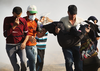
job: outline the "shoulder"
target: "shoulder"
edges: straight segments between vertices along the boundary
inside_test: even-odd
[[[27,22],[25,18],[20,17],[19,21],[20,19],[20,21],[23,25],[24,26],[26,27],[27,26]]]
[[[14,17],[10,16],[8,16],[3,19],[12,19]]]
[[[84,19],[77,16],[76,15],[76,19],[81,22],[86,21]]]
[[[27,16],[26,16],[22,18],[26,19],[24,20],[27,20]]]
[[[14,18],[11,16],[7,16],[9,17],[5,17],[4,20],[6,22],[8,22],[12,20]]]
[[[80,23],[86,21],[84,19],[77,16],[76,17],[76,21],[79,25]]]
[[[59,20],[62,21],[66,19],[68,19],[68,16],[64,16],[66,17],[63,17]]]
[[[25,21],[25,18],[20,17],[20,20]]]
[[[20,16],[21,23],[22,21],[25,25],[26,22],[26,19],[21,17]]]

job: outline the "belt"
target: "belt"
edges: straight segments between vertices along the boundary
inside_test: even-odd
[[[18,45],[22,43],[20,43],[14,44],[10,43],[5,44],[8,45]]]

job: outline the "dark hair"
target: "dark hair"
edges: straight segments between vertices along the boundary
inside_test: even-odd
[[[41,20],[44,16],[41,16],[40,19]]]
[[[92,20],[94,22],[95,19],[97,24],[98,20],[95,16],[91,16],[87,19],[90,20]]]
[[[21,12],[22,14],[22,8],[17,6],[13,8],[13,14],[14,12],[19,15]]]
[[[71,15],[76,14],[77,14],[77,7],[74,5],[69,5],[68,7],[68,11]]]

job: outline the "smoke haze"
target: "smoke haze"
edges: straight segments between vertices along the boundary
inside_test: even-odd
[[[62,18],[60,17],[67,16],[67,9],[68,5],[73,4],[75,4],[78,8],[78,16],[84,19],[86,19],[90,16],[93,15],[97,17],[98,19],[99,20],[100,20],[100,8],[99,10],[100,4],[100,0],[0,0],[0,22],[1,24],[0,29],[1,27],[0,34],[1,32],[0,37],[0,45],[1,43],[0,47],[1,45],[0,50],[0,62],[1,62],[5,64],[9,64],[10,66],[10,62],[8,57],[6,53],[5,46],[6,42],[4,37],[3,36],[3,21],[6,16],[12,16],[12,11],[13,7],[18,6],[22,7],[23,10],[22,17],[25,16],[26,16],[27,7],[30,5],[32,5],[32,4],[37,6],[38,13],[37,16],[39,16],[46,12],[49,13],[51,13],[47,16],[51,19],[55,21],[58,21]],[[54,64],[64,64],[64,57],[62,51],[62,50],[57,41],[57,40],[56,36],[55,36],[51,34],[48,35],[47,46],[45,54],[45,65]],[[100,52],[100,47],[99,49],[100,44],[99,44],[100,42],[98,42],[98,47]],[[98,20],[98,23],[96,24],[100,25]],[[2,67],[2,63],[0,66],[1,67]],[[100,58],[100,54],[99,52],[99,56]],[[6,69],[5,71],[7,71]]]

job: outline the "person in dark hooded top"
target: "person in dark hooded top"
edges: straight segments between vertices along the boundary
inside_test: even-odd
[[[100,36],[97,34],[100,33],[100,29],[99,31],[100,26],[98,24],[97,26],[98,20],[95,16],[91,16],[86,20],[88,20],[87,23],[90,22],[92,23],[89,23],[91,27],[91,28],[94,32],[95,36],[95,39],[93,39],[94,43],[96,48],[94,48],[98,51],[99,51],[97,47],[98,41],[100,38]],[[91,35],[91,33],[89,34]],[[91,37],[93,36],[89,36]]]

